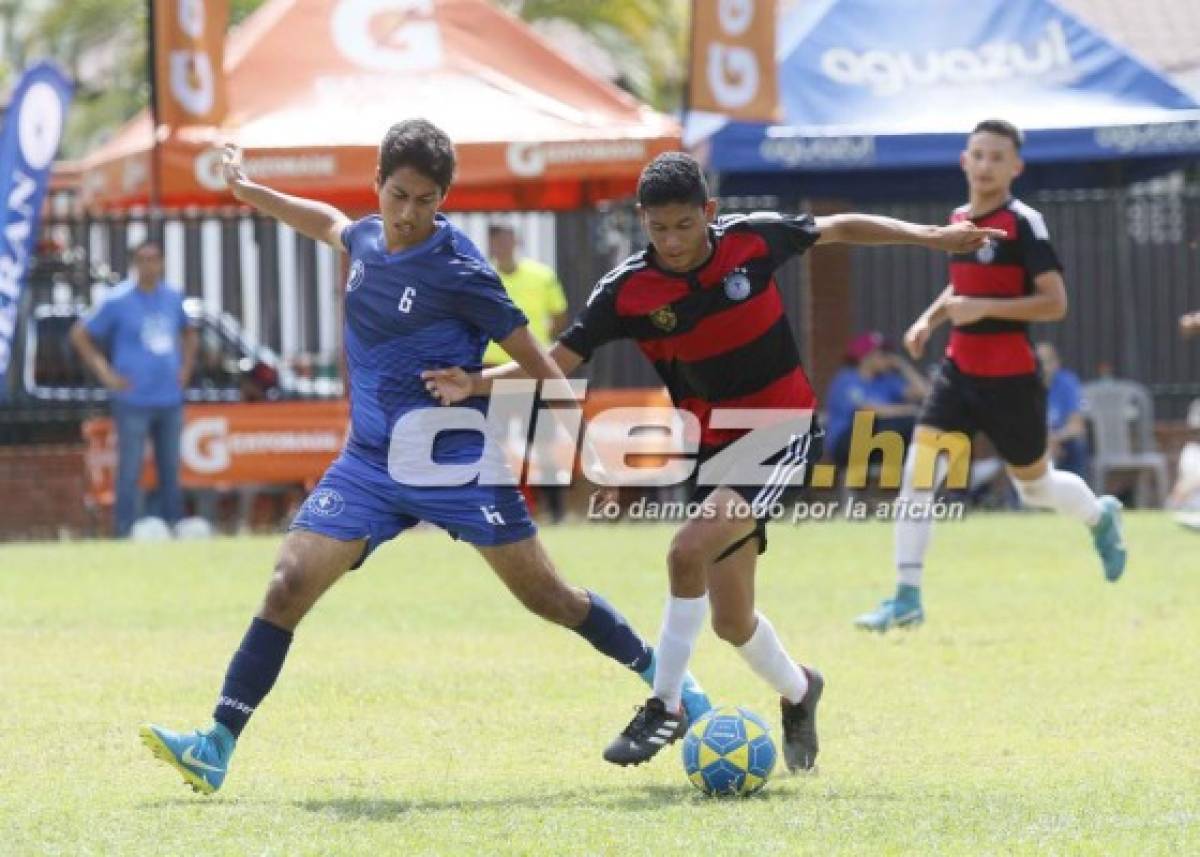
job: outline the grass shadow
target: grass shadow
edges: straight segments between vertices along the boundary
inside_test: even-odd
[[[599,807],[628,811],[648,811],[675,804],[691,796],[688,788],[654,785],[635,790],[623,789],[591,790],[575,789],[550,793],[532,793],[470,799],[342,798],[296,801],[293,805],[310,812],[330,814],[340,820],[361,820],[388,821],[413,813],[461,812],[579,807]]]
[[[328,814],[339,820],[393,821],[412,813],[506,811],[529,809],[598,808],[627,813],[655,812],[667,807],[693,804],[707,806],[717,803],[731,805],[747,802],[793,801],[799,797],[794,791],[769,789],[747,798],[726,800],[706,797],[684,784],[680,786],[649,785],[639,788],[575,789],[551,793],[534,793],[472,799],[419,799],[356,797],[295,801],[294,806],[309,812]]]

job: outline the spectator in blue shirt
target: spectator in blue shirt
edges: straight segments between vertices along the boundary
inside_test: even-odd
[[[114,531],[117,538],[129,536],[138,504],[138,485],[147,437],[153,442],[162,517],[170,524],[177,523],[184,513],[179,474],[183,390],[194,367],[199,338],[184,312],[181,292],[163,282],[163,253],[159,244],[148,240],[134,250],[135,276],[115,287],[111,293],[71,330],[71,341],[112,396],[112,411],[117,433],[118,457]]]
[[[836,464],[845,465],[849,458],[854,416],[857,411],[872,411],[875,415],[874,432],[897,431],[907,442],[911,437],[919,404],[928,391],[928,383],[909,362],[889,348],[884,336],[876,330],[854,337],[847,349],[844,368],[835,375],[826,398],[828,447]]]
[[[1084,479],[1088,479],[1089,462],[1086,441],[1086,427],[1082,412],[1082,388],[1078,375],[1061,367],[1061,361],[1054,346],[1048,342],[1042,342],[1036,348],[1044,382],[1048,389],[1047,412],[1048,436],[1048,447],[1055,469],[1074,473]]]

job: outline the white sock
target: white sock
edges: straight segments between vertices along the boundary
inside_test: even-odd
[[[697,638],[704,624],[708,608],[708,594],[695,598],[679,598],[672,596],[668,598],[656,653],[656,667],[653,689],[654,695],[663,701],[668,711],[675,712],[680,708],[682,685]]]
[[[920,587],[922,579],[924,560],[930,542],[932,527],[932,516],[930,509],[936,493],[948,471],[948,463],[945,455],[939,455],[935,461],[933,485],[928,488],[914,488],[914,473],[918,447],[914,444],[909,448],[904,467],[901,490],[898,500],[901,504],[896,519],[894,538],[894,556],[898,584]]]
[[[1031,481],[1025,481],[1014,478],[1013,481],[1023,502],[1030,506],[1049,509],[1076,519],[1090,527],[1095,526],[1103,512],[1096,497],[1086,483],[1076,474],[1066,471],[1059,471],[1050,466],[1042,477]]]
[[[757,627],[748,641],[736,648],[738,652],[755,673],[767,682],[777,692],[791,703],[798,703],[804,698],[808,687],[807,677],[803,671],[786,653],[771,623],[760,613],[756,613]]]

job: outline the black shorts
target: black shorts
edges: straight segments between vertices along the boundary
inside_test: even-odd
[[[971,437],[977,430],[987,436],[1005,462],[1014,466],[1024,466],[1035,463],[1045,454],[1047,447],[1047,389],[1039,373],[996,378],[963,374],[951,360],[945,359],[942,364],[917,421],[921,425],[945,431],[960,431]]]
[[[764,466],[774,465],[767,483],[760,485],[712,484],[698,485],[695,481],[702,465],[727,447],[702,448],[697,458],[697,468],[692,478],[689,504],[700,504],[718,488],[723,487],[735,492],[751,507],[756,523],[754,531],[725,548],[715,560],[720,561],[731,555],[752,538],[758,538],[760,555],[767,551],[766,525],[772,505],[778,503],[788,488],[803,485],[808,475],[808,464],[821,458],[823,447],[824,433],[814,418],[813,425],[807,433],[794,436],[786,447],[763,461]]]

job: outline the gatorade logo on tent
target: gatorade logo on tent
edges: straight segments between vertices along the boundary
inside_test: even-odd
[[[331,20],[331,31],[335,45],[346,58],[368,69],[385,72],[430,70],[442,65],[443,55],[440,32],[434,17],[434,0],[341,0],[334,9]]]
[[[299,154],[295,155],[264,155],[244,157],[243,167],[248,177],[261,180],[282,179],[326,178],[335,175],[337,170],[337,160],[334,154]],[[209,191],[221,192],[227,189],[223,173],[220,149],[212,148],[204,151],[197,155],[193,164],[194,176],[199,185]]]
[[[199,184],[204,188],[213,191],[222,191],[226,189],[226,183],[224,179],[221,163],[221,150],[215,148],[204,151],[197,156],[194,163],[194,176]]]
[[[1045,26],[1043,36],[1029,46],[1016,42],[994,42],[974,48],[964,47],[922,53],[870,50],[858,53],[846,48],[832,48],[821,54],[820,65],[822,72],[832,80],[843,85],[869,87],[875,96],[893,96],[915,86],[958,85],[993,83],[1020,78],[1036,78],[1054,70],[1065,71],[1074,65],[1061,21],[1053,20]]]
[[[509,170],[518,177],[531,178],[543,175],[549,166],[609,162],[642,161],[647,156],[644,142],[637,140],[563,143],[539,143],[517,142],[509,144],[506,153],[506,160]]]
[[[252,455],[307,454],[315,453],[334,454],[341,448],[343,438],[335,431],[267,430],[232,431],[226,417],[206,417],[189,421],[181,434],[181,458],[184,465],[195,473],[210,474],[228,470],[236,457]]]

